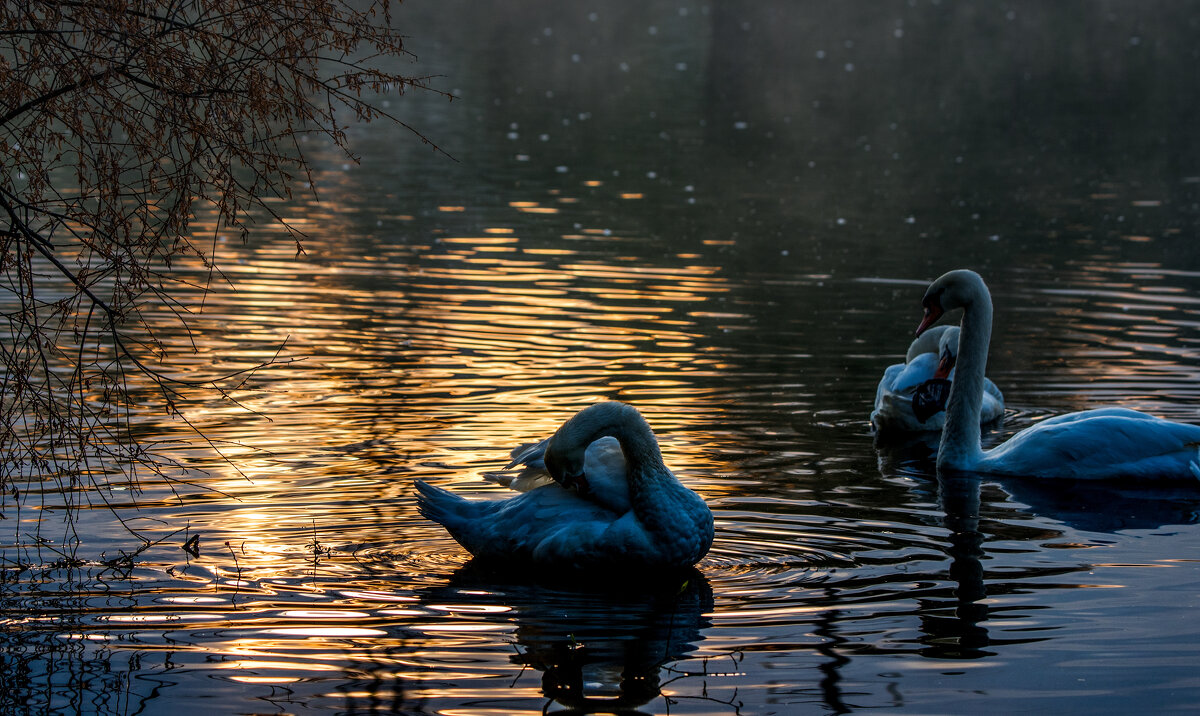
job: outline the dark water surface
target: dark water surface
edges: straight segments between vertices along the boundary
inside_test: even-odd
[[[276,353],[304,360],[264,373],[237,396],[252,412],[213,399],[187,412],[215,443],[200,442],[177,421],[144,415],[147,439],[181,442],[194,486],[114,485],[104,495],[128,524],[160,542],[126,565],[103,563],[138,546],[99,498],[78,514],[81,564],[59,559],[65,528],[52,481],[29,483],[0,521],[4,712],[537,714],[544,711],[674,714],[1160,712],[1194,710],[1200,698],[1200,486],[1173,490],[1009,480],[938,482],[925,443],[875,446],[867,421],[878,376],[907,349],[926,283],[949,268],[974,267],[990,282],[997,310],[988,374],[1005,392],[1009,410],[993,441],[1049,415],[1104,405],[1130,406],[1181,421],[1200,423],[1200,2],[740,2],[480,3],[410,0],[400,13],[422,72],[457,99],[413,94],[384,101],[453,157],[440,156],[401,129],[380,124],[350,129],[359,165],[313,145],[321,198],[282,209],[311,235],[303,257],[277,227],[262,226],[246,247],[231,238],[221,251],[233,289],[211,293],[192,327],[199,354],[165,309],[159,318],[187,373],[252,364]],[[544,436],[581,407],[606,397],[635,403],[658,433],[667,464],[714,507],[717,543],[686,584],[613,583],[602,589],[536,583],[472,569],[455,542],[415,512],[414,478],[488,498],[504,492],[481,476],[504,465],[509,447]],[[180,548],[199,534],[199,557]]]

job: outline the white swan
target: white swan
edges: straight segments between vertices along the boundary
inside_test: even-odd
[[[924,316],[917,330],[919,336],[947,311],[963,308],[956,376],[950,391],[937,460],[937,469],[1003,475],[1084,479],[1198,480],[1200,468],[1196,463],[1200,441],[1200,426],[1173,422],[1132,410],[1111,407],[1052,417],[1019,432],[1004,443],[986,452],[981,449],[979,419],[992,319],[992,301],[981,276],[967,269],[948,272],[932,283],[923,297]]]
[[[940,410],[929,416],[914,411],[913,398],[918,386],[934,378],[953,378],[952,372],[943,375],[945,367],[940,362],[940,357],[948,352],[952,360],[958,355],[959,330],[957,326],[943,325],[930,329],[913,340],[907,352],[905,363],[898,363],[888,367],[878,385],[870,421],[877,433],[903,433],[942,430],[946,414]],[[1001,417],[1004,411],[1003,395],[991,380],[985,378],[983,399],[980,418],[981,423],[989,423]]]
[[[477,558],[523,566],[572,570],[614,569],[633,570],[688,568],[700,560],[710,548],[714,534],[712,513],[701,497],[682,485],[663,463],[658,444],[649,426],[634,407],[620,402],[602,402],[586,408],[567,421],[547,440],[528,449],[536,453],[540,447],[545,468],[555,480],[505,500],[471,501],[417,480],[418,507],[422,515],[444,526],[454,539]],[[618,442],[623,470],[619,476],[608,443],[599,439],[607,436]],[[619,486],[624,476],[624,500]]]

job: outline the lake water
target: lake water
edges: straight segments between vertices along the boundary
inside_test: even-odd
[[[453,157],[438,154],[403,129],[381,123],[349,129],[357,165],[312,141],[319,195],[279,209],[310,236],[303,256],[277,227],[261,223],[248,245],[231,238],[219,244],[225,275],[185,335],[167,309],[152,315],[186,375],[207,375],[279,356],[297,361],[262,372],[235,394],[244,407],[201,396],[185,411],[211,444],[147,404],[137,429],[191,469],[172,490],[152,478],[75,496],[75,523],[65,524],[55,481],[29,478],[0,521],[4,713],[388,713],[486,716],[548,712],[677,714],[1172,712],[1200,705],[1200,491],[986,479],[938,482],[926,443],[876,445],[867,421],[878,377],[907,350],[926,283],[951,267],[979,270],[994,292],[996,318],[988,375],[1004,390],[1009,410],[990,442],[1052,414],[1116,404],[1200,424],[1200,2],[739,2],[483,3],[410,1],[398,14],[419,62],[406,68],[457,97],[385,96],[387,106]],[[577,410],[602,398],[633,402],[656,430],[667,464],[715,510],[716,543],[686,583],[570,587],[478,571],[444,531],[415,512],[414,478],[485,499],[503,496],[482,474],[504,467],[510,447],[546,436]],[[116,517],[156,543],[140,548]],[[71,529],[83,543],[65,560]]]

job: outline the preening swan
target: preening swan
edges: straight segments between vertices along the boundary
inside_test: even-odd
[[[419,510],[424,516],[444,526],[454,539],[478,559],[517,565],[573,570],[616,569],[632,570],[687,568],[704,557],[713,542],[713,516],[702,498],[681,484],[665,465],[652,430],[634,407],[620,402],[602,402],[578,412],[544,442],[514,453],[512,467],[522,461],[536,474],[539,460],[553,480],[505,500],[467,500],[417,480]]]
[[[913,340],[907,352],[905,362],[889,366],[878,384],[873,411],[869,419],[877,433],[903,433],[942,430],[946,414],[940,410],[929,416],[914,413],[913,398],[917,388],[928,380],[946,377],[953,378],[952,374],[943,377],[939,372],[940,356],[947,350],[952,357],[958,353],[959,330],[957,326],[943,325],[930,329]],[[985,378],[983,400],[980,417],[981,423],[989,423],[1001,417],[1004,411],[1003,395],[990,379]]]
[[[922,334],[947,311],[963,308],[955,379],[950,390],[937,461],[937,469],[992,474],[1057,478],[1093,479],[1184,480],[1194,482],[1200,477],[1199,465],[1200,426],[1173,422],[1129,409],[1107,408],[1078,412],[1047,419],[1015,434],[1008,441],[986,452],[981,449],[979,419],[984,392],[983,386],[992,322],[992,301],[982,277],[968,269],[948,272],[932,283],[923,297],[924,316],[916,332]]]

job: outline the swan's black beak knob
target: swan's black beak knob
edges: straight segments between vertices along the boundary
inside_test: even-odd
[[[925,423],[932,416],[944,410],[950,393],[951,381],[945,379],[935,378],[926,381],[917,387],[912,400],[913,411],[915,416],[921,423]]]

